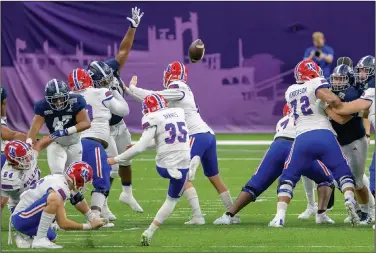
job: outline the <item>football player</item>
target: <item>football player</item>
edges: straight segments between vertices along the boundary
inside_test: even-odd
[[[175,61],[169,64],[164,72],[163,85],[166,90],[156,92],[163,96],[169,103],[170,108],[182,108],[184,111],[190,136],[191,154],[190,171],[191,169],[190,177],[185,189],[184,193],[192,209],[193,215],[192,219],[184,224],[205,224],[205,220],[201,212],[197,193],[191,182],[194,178],[196,171],[201,162],[205,175],[216,189],[221,199],[226,210],[230,209],[233,203],[230,193],[219,174],[216,147],[216,138],[213,131],[201,117],[198,106],[196,104],[193,93],[187,83],[188,74],[186,66],[180,62]],[[139,88],[131,84],[127,90],[132,97],[139,101],[156,91],[152,91]],[[240,223],[240,217],[237,215],[231,218],[233,223]]]
[[[127,114],[129,110],[128,105],[117,91],[113,93],[106,88],[94,88],[92,80],[88,72],[83,69],[77,68],[72,71],[68,78],[69,89],[77,96],[80,94],[86,99],[86,107],[91,123],[91,127],[82,133],[82,140],[86,140],[87,150],[95,150],[96,157],[99,159],[106,155],[105,150],[108,146],[110,139],[110,128],[109,121],[111,118],[111,113],[121,116],[123,116]],[[110,187],[110,167],[106,166],[99,166],[94,172],[96,177],[101,178],[101,180],[95,180],[94,189],[92,193],[91,204],[91,208],[95,214],[99,217],[109,193]],[[91,161],[92,157],[88,157],[88,154],[85,154],[86,159]]]
[[[368,118],[374,128],[375,128],[375,109],[374,105],[375,97],[375,88],[368,88],[360,98],[356,100],[346,103],[341,103],[340,106],[334,107],[328,107],[326,110],[330,111],[331,110],[337,114],[344,115],[351,115],[358,112],[358,116],[363,116]],[[375,189],[375,174],[374,170],[375,162],[375,154],[374,154],[370,170],[371,191],[374,195]]]
[[[354,70],[357,86],[361,89],[365,91],[369,88],[375,88],[375,58],[372,56],[368,55],[361,58],[355,67]]]
[[[156,169],[160,176],[170,181],[166,200],[158,212],[148,229],[144,231],[141,237],[141,244],[145,246],[149,246],[154,233],[164,221],[173,211],[184,190],[184,186],[188,177],[190,158],[190,149],[188,135],[188,131],[186,127],[185,117],[183,109],[179,108],[168,108],[166,100],[161,95],[155,94],[150,94],[144,99],[143,106],[143,115],[142,122],[143,132],[139,141],[125,152],[107,160],[110,165],[117,163],[121,164],[127,161],[149,148],[156,146],[157,153],[156,158]]]
[[[89,66],[88,69],[91,74],[95,87],[103,87],[110,88],[113,92],[117,91],[123,96],[124,91],[123,87],[123,83],[120,77],[120,72],[126,62],[133,43],[136,30],[144,13],[140,13],[140,9],[136,7],[132,9],[132,18],[126,18],[130,21],[130,26],[120,45],[117,55],[115,57],[104,62],[96,61],[92,62]],[[114,156],[125,151],[125,147],[131,144],[131,136],[122,116],[112,114],[110,122],[111,135],[108,148],[106,151],[109,156]],[[123,190],[119,198],[120,202],[130,206],[134,211],[143,212],[143,210],[133,196],[132,189],[132,179],[131,160],[128,164],[124,164],[120,165],[116,164],[112,166],[111,175],[111,186],[114,179],[118,175],[120,175]],[[116,218],[109,209],[106,202],[102,211],[102,215],[114,220]]]
[[[84,224],[80,224],[68,219],[66,213],[64,205],[70,195],[71,191],[79,192],[83,192],[86,184],[91,182],[93,172],[91,166],[84,162],[75,162],[68,167],[64,174],[55,174],[49,175],[39,180],[20,196],[20,200],[15,209],[11,217],[12,224],[17,231],[33,238],[27,240],[29,247],[34,248],[61,248],[63,247],[55,244],[56,234],[51,227],[51,223],[56,219],[60,228],[67,230],[75,230],[96,229],[102,227],[105,223],[100,219],[93,219],[90,223]]]
[[[55,142],[48,146],[47,153],[48,165],[52,174],[58,173],[62,174],[67,166],[73,162],[77,162],[82,160],[82,147],[79,133],[91,127],[91,125],[88,113],[85,108],[86,104],[85,100],[81,95],[69,94],[69,89],[65,82],[57,79],[52,79],[46,84],[45,93],[45,98],[35,103],[34,109],[35,113],[28,135],[27,143],[32,143],[35,139],[41,128],[45,123]]]
[[[283,118],[277,123],[276,130],[276,134],[273,142],[265,154],[258,168],[252,177],[242,189],[240,194],[231,208],[221,217],[214,221],[214,224],[223,224],[227,225],[232,224],[231,218],[251,202],[255,202],[258,196],[260,196],[281,174],[288,157],[296,135],[296,130],[294,124],[294,118],[287,104],[283,107]],[[302,173],[309,178],[311,178],[318,184],[317,189],[319,197],[319,203],[316,218],[316,224],[329,223],[335,223],[326,214],[327,205],[333,188],[333,178],[321,161],[315,161]]]
[[[354,194],[355,189],[353,176],[347,161],[336,138],[336,134],[331,125],[325,112],[316,104],[316,100],[320,99],[325,102],[334,107],[340,106],[341,102],[339,98],[329,90],[329,83],[322,76],[322,72],[318,65],[311,60],[305,60],[298,63],[294,72],[296,83],[290,86],[285,93],[286,100],[292,110],[296,126],[296,138],[295,140],[281,176],[279,179],[277,213],[269,225],[273,227],[281,227],[284,225],[287,208],[292,198],[294,188],[306,168],[306,164],[311,164],[315,159],[319,160],[329,168],[338,184],[344,194],[345,200],[345,206],[350,216],[353,225],[359,224],[359,218],[356,212]]]

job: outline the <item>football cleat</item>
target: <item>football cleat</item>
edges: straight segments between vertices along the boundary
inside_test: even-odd
[[[303,220],[307,220],[311,217],[314,217],[315,216],[317,212],[317,207],[315,203],[315,206],[308,205],[306,210],[298,216],[298,219]]]
[[[362,225],[368,225],[372,223],[372,219],[370,215],[369,217],[369,214],[362,212],[361,211],[360,220],[359,224]]]
[[[232,224],[239,224],[240,222],[240,216],[238,215],[236,215],[231,218]]]
[[[152,236],[152,234],[147,230],[145,230],[141,236],[141,241],[140,241],[142,246],[149,246],[151,242]]]
[[[205,224],[205,220],[203,216],[194,216],[191,218],[192,219],[188,221],[183,224],[190,225],[203,225]]]
[[[17,233],[16,235],[15,233],[15,241],[17,248],[23,248],[23,249],[27,248],[31,248],[32,239],[30,237],[26,238],[21,235]]]
[[[346,199],[345,201],[345,205],[349,218],[350,216],[350,221],[353,227],[359,224],[360,219],[356,211],[355,204],[351,199]]]
[[[63,247],[52,242],[46,237],[38,239],[34,239],[31,245],[32,248],[63,248]]]
[[[111,211],[108,206],[109,205],[104,205],[101,211],[100,216],[102,218],[108,219],[110,221],[115,221],[117,218],[116,217]]]
[[[228,215],[227,216],[225,212],[221,217],[216,219],[213,223],[213,224],[218,225],[228,225],[233,224],[232,221],[232,217]]]
[[[144,212],[142,208],[135,199],[132,195],[125,194],[123,191],[120,195],[119,199],[121,203],[128,205],[133,209],[131,210],[142,213]]]
[[[269,224],[268,226],[271,227],[283,227],[284,225],[284,218],[280,217],[275,217]]]
[[[316,214],[316,224],[333,224],[335,223],[332,219],[327,216],[326,212],[320,214]]]

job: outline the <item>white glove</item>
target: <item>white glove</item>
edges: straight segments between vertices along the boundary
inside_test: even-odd
[[[141,19],[144,14],[143,11],[140,15],[140,9],[136,7],[134,8],[132,8],[132,18],[127,17],[127,20],[129,20],[131,24],[132,29],[133,28],[137,28],[139,24]]]
[[[175,169],[167,169],[167,171],[171,177],[175,178],[176,179],[180,179],[182,178],[182,174],[179,170]]]
[[[325,111],[326,111],[326,110],[329,105],[330,104],[328,104],[324,102],[320,100],[322,99],[317,99],[316,101],[316,105],[317,105],[322,109]]]

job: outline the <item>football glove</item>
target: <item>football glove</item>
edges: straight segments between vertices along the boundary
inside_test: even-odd
[[[54,132],[49,136],[51,139],[55,139],[61,137],[68,136],[68,130],[66,129],[62,129],[64,130],[58,130]]]
[[[137,28],[139,24],[141,19],[144,14],[143,11],[140,15],[140,9],[136,7],[134,8],[132,8],[132,18],[127,17],[128,22],[129,21],[132,28]]]

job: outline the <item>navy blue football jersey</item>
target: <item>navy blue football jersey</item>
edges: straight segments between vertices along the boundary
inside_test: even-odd
[[[363,119],[359,117],[355,117],[343,125],[339,124],[333,120],[331,120],[331,123],[338,136],[337,137],[339,143],[343,146],[351,143],[354,141],[364,137],[365,135],[365,129],[363,123]],[[358,99],[362,95],[363,91],[359,90],[354,87],[351,87],[346,90],[339,92],[333,92],[340,98],[342,102],[349,102]]]
[[[45,119],[45,123],[50,133],[52,133],[58,130],[62,130],[76,125],[77,124],[76,120],[76,116],[81,110],[85,109],[86,105],[86,101],[85,101],[84,97],[78,94],[70,94],[69,105],[63,110],[53,110],[45,99],[41,100],[35,103],[34,110],[35,114],[41,116]]]
[[[119,68],[119,63],[113,58],[110,59],[104,62],[112,68],[114,77],[118,79],[119,84],[122,86],[122,82],[120,77]],[[120,116],[113,114],[110,120],[110,126],[116,125],[117,124],[123,120],[124,119]],[[118,89],[119,94],[123,94],[123,90],[122,89]]]
[[[1,104],[7,97],[7,92],[5,88],[1,88]]]

